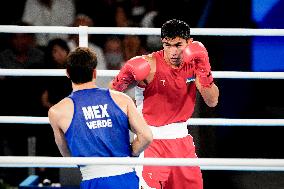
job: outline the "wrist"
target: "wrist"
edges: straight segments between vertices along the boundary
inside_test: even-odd
[[[138,155],[134,153],[130,154],[133,156],[131,157],[139,157],[139,153]]]
[[[135,154],[133,147],[133,143],[130,144],[131,153],[131,157],[138,157],[140,155],[136,153]]]
[[[213,84],[214,82],[212,75],[212,73],[210,72],[205,75],[205,74],[200,75],[198,74],[197,73],[198,81],[202,87],[210,88]]]

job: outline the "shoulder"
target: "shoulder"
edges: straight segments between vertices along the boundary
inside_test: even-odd
[[[56,104],[51,107],[48,112],[48,116],[51,118],[61,117],[61,116],[65,114],[66,110],[72,110],[74,107],[73,102],[69,97],[68,99],[67,97],[63,99]]]
[[[150,64],[151,67],[155,61],[155,59],[154,52],[146,55],[141,56]]]
[[[208,53],[206,48],[204,44],[203,43],[199,41],[195,41],[191,40],[189,43],[189,45],[190,49],[198,51],[202,51]]]
[[[204,48],[205,48],[204,44],[202,42],[198,41],[192,41],[192,43],[191,41],[192,45],[197,46]]]
[[[155,58],[154,53],[154,52],[146,55],[142,55],[142,57],[149,61],[151,61]]]
[[[122,92],[111,90],[110,89],[110,94],[114,102],[127,114],[128,114],[127,111],[128,107],[135,106],[134,102],[132,98],[126,94]]]
[[[114,90],[111,90],[110,88],[109,92],[110,90],[110,94],[112,98],[116,101],[121,101],[127,103],[127,104],[131,101],[133,100],[126,94],[125,93]]]
[[[143,59],[150,63],[153,59],[154,58],[153,53],[144,55],[138,56],[136,56],[128,60],[136,60]]]
[[[113,100],[126,115],[128,115],[128,111],[129,107],[131,107],[135,106],[133,100],[127,95],[123,93],[118,91],[110,90],[110,94]]]
[[[150,55],[146,55],[136,56],[128,60],[127,62],[131,62],[148,63],[150,66],[150,68],[153,63],[153,57],[149,54]]]

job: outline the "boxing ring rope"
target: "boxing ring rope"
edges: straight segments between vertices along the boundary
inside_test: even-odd
[[[284,79],[284,72],[248,72],[228,71],[212,71],[214,78],[235,79]],[[63,69],[0,69],[0,76],[66,76],[66,71]],[[99,76],[114,76],[118,74],[119,70],[97,70],[98,77]]]
[[[44,157],[36,156],[38,157],[26,156],[0,156],[0,167],[19,167],[17,168],[25,167],[36,168],[34,167],[57,168],[76,168],[80,165],[111,165],[134,166],[144,165],[153,166],[199,166],[203,170],[222,170],[245,171],[284,171],[284,159],[261,159],[227,158],[144,158],[122,157],[57,157]]]
[[[9,33],[51,33],[74,34],[86,33],[91,34],[105,34],[128,35],[160,35],[160,28],[151,28],[129,27],[93,27],[81,26],[77,27],[57,26],[27,26],[5,25],[0,25],[0,32]],[[219,36],[284,36],[284,29],[262,29],[240,28],[191,28],[191,35],[196,35]]]
[[[79,46],[84,47],[88,47],[88,34],[103,34],[124,35],[160,35],[160,28],[150,28],[128,27],[95,27],[81,26],[77,27],[57,26],[27,26],[5,25],[0,25],[0,32],[7,33],[50,33],[73,34],[79,34]],[[219,36],[284,36],[284,29],[262,29],[240,28],[191,28],[191,35]]]
[[[44,157],[36,156],[38,157],[26,156],[0,156],[0,167],[38,167],[61,168],[76,168],[80,165],[111,165],[134,166],[144,165],[153,166],[200,166],[204,170],[238,170],[247,171],[251,170],[266,171],[266,170],[273,171],[284,171],[284,159],[261,159],[227,158],[144,158],[122,157],[58,157]]]
[[[190,118],[187,122],[188,125],[211,126],[284,126],[284,119],[236,119],[216,118]],[[49,122],[48,117],[42,117],[22,116],[0,116],[0,123],[13,124],[11,123],[18,124],[49,124]]]
[[[284,171],[284,159],[260,159],[216,158],[199,158],[195,159],[189,158],[102,158],[86,157],[82,158],[76,157],[45,157],[23,156],[0,156],[0,167],[51,167],[56,168],[67,167],[74,168],[78,165],[148,165],[152,166],[156,165],[165,166],[199,166],[204,170],[227,170],[276,171]],[[0,25],[0,33],[50,33],[79,34],[79,46],[88,46],[88,34],[105,34],[128,35],[160,35],[160,28],[135,28],[125,27],[121,28],[115,27],[89,27],[85,26],[75,27],[53,26],[24,26]],[[284,29],[260,29],[238,28],[191,28],[191,35],[221,36],[284,36]],[[214,118],[192,118],[188,121],[188,125],[232,126],[284,126],[284,119],[236,119]],[[255,79],[284,79],[284,72],[246,72],[224,71],[213,71],[214,78]],[[35,69],[31,70],[25,69],[0,69],[0,76],[65,76],[65,70]],[[29,124],[49,124],[48,117],[8,116],[0,116],[0,123]],[[113,76],[117,74],[119,70],[98,70],[98,76]]]

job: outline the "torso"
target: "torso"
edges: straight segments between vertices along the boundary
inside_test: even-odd
[[[154,53],[144,58],[149,62],[151,67],[151,71],[145,82],[139,83],[139,87],[136,88],[136,101],[138,108],[141,108],[144,117],[149,125],[156,126],[161,126],[173,123],[179,122],[183,122],[190,118],[193,112],[195,103],[196,91],[196,87],[194,82],[186,83],[187,79],[194,77],[193,72],[193,67],[189,64],[181,65],[178,69],[168,64],[164,59],[163,55],[163,51],[154,52]]]
[[[123,100],[115,102],[108,90],[104,89],[92,88],[94,89],[87,89],[73,92],[71,96],[65,99],[70,105],[74,104],[71,110],[66,110],[66,114],[64,120],[67,122],[60,124],[65,126],[62,129],[65,133],[66,140],[72,156],[78,156],[85,157],[83,156],[97,157],[114,157],[128,156],[130,155],[129,140],[129,127],[127,115],[125,114],[126,106],[120,106]]]

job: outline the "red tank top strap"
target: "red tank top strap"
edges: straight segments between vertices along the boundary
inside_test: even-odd
[[[165,62],[164,58],[164,54],[163,52],[165,51],[161,50],[159,51],[157,51],[153,53],[154,56],[156,60],[156,70],[159,70],[164,68],[165,67],[164,60]]]

